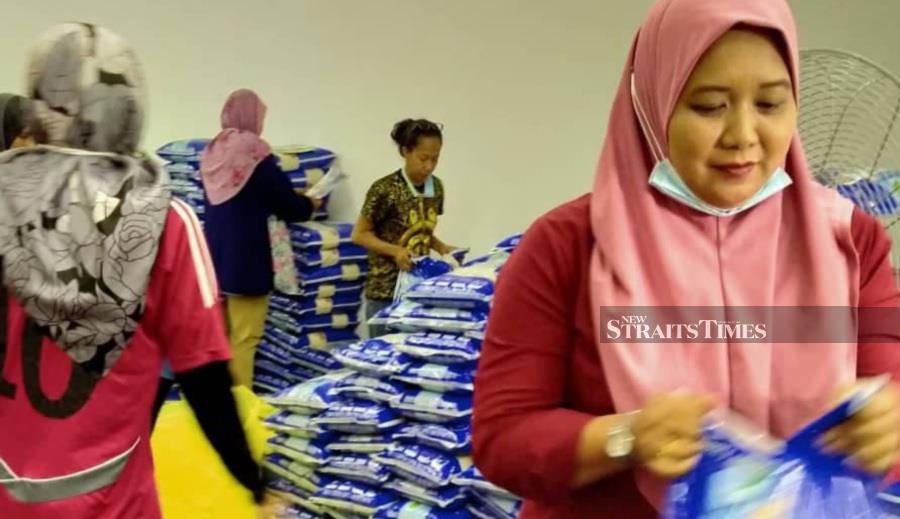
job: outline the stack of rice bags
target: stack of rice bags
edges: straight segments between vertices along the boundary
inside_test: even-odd
[[[166,162],[164,166],[170,177],[173,195],[188,204],[198,216],[199,220],[203,223],[205,211],[205,196],[199,173],[199,166],[202,154],[209,143],[209,139],[192,139],[172,142],[157,150],[157,155]]]
[[[510,519],[519,515],[520,500],[487,482],[470,463],[472,395],[475,370],[497,273],[518,239],[510,239],[488,255],[450,274],[433,278],[414,287],[397,303],[375,319],[402,333],[339,347],[330,352],[340,368],[265,398],[281,410],[265,421],[278,434],[269,443],[270,453],[263,464],[277,478],[271,488],[294,506],[288,517],[371,517],[389,519],[411,516],[438,519],[468,518]]]
[[[187,203],[193,208],[202,222],[205,211],[205,197],[199,173],[199,166],[202,155],[209,143],[210,139],[188,139],[170,142],[157,150],[157,155],[166,161],[165,167],[171,178],[173,194]],[[273,152],[279,163],[280,168],[287,174],[296,190],[303,191],[314,185],[325,176],[325,172],[335,161],[336,155],[329,150],[306,146],[288,146],[274,148]],[[328,198],[326,197],[321,208],[314,214],[314,219],[320,221],[328,219]]]
[[[472,394],[478,359],[493,296],[496,278],[518,241],[517,236],[500,243],[492,253],[448,274],[426,280],[413,287],[403,295],[401,300],[374,318],[373,322],[401,332],[357,345],[336,351],[336,355],[346,366],[360,368],[369,349],[389,359],[387,369],[382,371],[383,382],[396,386],[397,394],[388,404],[407,421],[393,435],[394,445],[375,459],[388,468],[395,478],[389,485],[402,499],[398,506],[430,506],[435,517],[460,515],[489,519],[512,519],[518,516],[522,504],[516,497],[486,481],[470,461]]]
[[[488,519],[513,519],[520,511],[520,500],[487,482],[470,461],[472,396],[475,371],[496,277],[517,240],[507,240],[489,255],[449,274],[432,278],[410,289],[400,301],[375,318],[376,322],[404,332],[335,348],[331,356],[341,368],[266,397],[280,411],[265,421],[278,435],[269,442],[270,453],[263,463],[277,478],[271,489],[296,506],[289,517],[370,517],[390,519],[410,516],[438,519],[477,517]]]
[[[295,190],[305,191],[320,181],[336,159],[336,155],[329,150],[306,146],[286,146],[273,148],[274,153],[279,162],[280,167],[290,178]],[[314,220],[321,221],[327,220],[329,216],[328,211],[329,198],[326,196],[321,207],[314,215]]]
[[[270,298],[269,314],[263,340],[259,346],[256,356],[254,390],[261,395],[274,393],[342,367],[330,354],[333,349],[359,340],[356,330],[360,323],[364,279],[368,269],[366,250],[349,242],[353,224],[344,223],[311,222],[287,225],[294,256],[298,283],[296,294],[277,292]]]

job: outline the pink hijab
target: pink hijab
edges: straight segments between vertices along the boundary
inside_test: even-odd
[[[240,89],[231,94],[226,102],[221,115],[222,132],[210,143],[203,156],[200,169],[201,177],[209,202],[213,205],[218,205],[228,201],[239,193],[246,184],[259,163],[271,153],[271,148],[261,137],[267,107],[255,92],[245,89]]]
[[[687,317],[689,307],[734,307],[821,306],[856,307],[859,295],[858,260],[850,233],[851,204],[812,181],[799,138],[795,136],[784,166],[794,185],[747,211],[733,217],[718,218],[702,214],[656,192],[647,184],[654,162],[648,140],[658,141],[661,155],[667,156],[667,124],[687,79],[707,49],[737,23],[776,31],[786,43],[796,97],[798,72],[797,34],[792,15],[786,0],[660,0],[652,7],[635,40],[613,106],[592,196],[591,219],[597,245],[591,264],[591,292],[600,355],[617,411],[636,410],[652,395],[681,389],[718,396],[721,402],[783,438],[823,410],[835,387],[856,377],[856,344],[689,343],[663,344],[602,342],[607,336],[606,319],[608,307],[678,307]],[[639,480],[642,490],[657,506],[664,486],[641,473]],[[646,117],[648,135],[643,134],[631,93],[632,71],[636,95]]]

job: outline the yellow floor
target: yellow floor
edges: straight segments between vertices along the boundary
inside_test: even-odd
[[[231,475],[207,441],[186,401],[180,400],[166,403],[160,414],[152,440],[152,445],[156,471],[156,480],[165,519],[256,519],[256,512],[251,496]],[[262,457],[266,441],[270,434],[261,424],[260,419],[271,413],[272,409],[246,389],[241,387],[234,390],[239,409],[254,457],[259,461]]]

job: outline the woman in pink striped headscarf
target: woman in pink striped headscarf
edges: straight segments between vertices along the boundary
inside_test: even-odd
[[[202,158],[200,172],[208,203],[205,218],[205,230],[221,290],[226,296],[230,340],[234,356],[231,366],[236,383],[252,388],[255,351],[263,335],[268,306],[268,295],[274,288],[274,270],[268,220],[273,215],[287,222],[309,221],[321,202],[295,192],[290,180],[282,170],[269,145],[261,137],[267,107],[254,91],[242,89],[231,94],[226,102],[221,115],[222,130],[209,145]]]
[[[692,318],[732,320],[738,308],[809,307],[845,309],[900,306],[888,259],[890,244],[879,223],[812,179],[797,134],[798,53],[795,23],[786,0],[660,0],[652,7],[633,44],[611,113],[593,193],[551,211],[532,226],[501,276],[479,370],[475,393],[474,452],[476,463],[489,479],[527,499],[523,517],[654,517],[668,480],[691,470],[699,456],[701,418],[714,407],[728,407],[774,435],[785,437],[826,409],[829,401],[859,378],[885,374],[900,379],[900,349],[884,340],[883,334],[900,343],[900,329],[872,329],[863,321],[857,335],[823,333],[819,343],[789,344],[721,336],[648,337],[637,341],[624,337],[628,315],[650,315],[669,323],[690,323]],[[882,391],[854,420],[828,436],[834,447],[850,452],[865,469],[882,474],[896,461],[900,444],[900,398],[895,384]],[[843,321],[824,317],[814,324],[836,326]],[[813,323],[796,322],[797,330]]]

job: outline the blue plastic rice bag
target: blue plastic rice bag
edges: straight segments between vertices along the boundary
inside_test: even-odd
[[[300,318],[273,309],[268,316],[269,324],[290,334],[299,337],[320,331],[343,329],[355,329],[360,321],[358,313],[333,313],[329,315],[312,315]]]
[[[262,465],[264,469],[274,475],[287,480],[300,489],[309,493],[313,493],[317,491],[324,485],[331,481],[330,477],[320,475],[316,473],[314,466],[302,464],[288,457],[278,454],[270,454],[264,458]]]
[[[391,432],[369,435],[348,434],[336,437],[332,442],[328,444],[328,449],[333,453],[370,454],[378,454],[393,446],[393,438]]]
[[[474,465],[459,475],[455,477],[453,483],[458,486],[477,490],[491,494],[504,499],[513,500],[519,499],[515,495],[497,486],[486,480],[479,470]]]
[[[394,334],[358,342],[338,348],[332,352],[336,360],[348,368],[377,377],[392,375],[401,372],[411,361],[410,359],[395,349],[395,345],[405,341],[406,335],[400,334]]]
[[[271,452],[276,453],[303,464],[317,466],[324,464],[330,454],[326,446],[328,441],[321,439],[311,439],[281,434],[270,439],[267,445]]]
[[[157,155],[164,160],[171,162],[182,163],[199,163],[206,148],[210,142],[210,139],[189,139],[185,140],[180,140],[168,143],[157,150]]]
[[[429,505],[438,509],[449,509],[456,508],[466,502],[467,498],[465,491],[458,487],[452,485],[441,488],[426,488],[409,481],[397,478],[390,481],[384,484],[384,488],[394,491],[399,495],[406,498]]]
[[[277,393],[289,389],[295,382],[291,379],[285,378],[278,374],[274,374],[264,370],[255,370],[253,383],[258,392],[267,395]]]
[[[450,334],[432,333],[419,333],[409,335],[404,341],[395,345],[396,350],[411,357],[432,363],[445,364],[453,364],[477,361],[480,357],[481,341],[474,338]]]
[[[344,294],[336,295],[331,298],[319,299],[278,294],[274,294],[270,299],[270,309],[287,313],[300,318],[311,315],[324,315],[334,313],[345,313],[350,314],[357,313],[361,307],[362,303],[361,299],[353,294]]]
[[[321,370],[317,369],[310,369],[304,366],[298,365],[292,366],[292,371],[297,379],[297,383],[305,382],[318,377],[323,374]]]
[[[471,465],[471,460],[466,457],[458,457],[448,453],[415,444],[397,444],[375,458],[399,476],[426,488],[440,488],[451,484],[454,478],[460,474]]]
[[[282,500],[291,504],[278,515],[279,519],[308,519],[321,517],[322,511],[321,507],[312,504],[309,500],[313,493],[299,487],[287,479],[279,477],[268,484],[268,490]]]
[[[347,223],[337,223],[303,222],[305,223],[288,224],[292,244],[297,248],[302,250],[309,249],[331,250],[336,249],[341,245],[351,243],[353,224]]]
[[[519,234],[515,234],[506,238],[497,244],[494,248],[495,251],[501,251],[510,253],[514,251],[518,246],[524,234],[520,233]]]
[[[888,216],[900,213],[900,200],[885,184],[868,179],[860,179],[852,183],[835,185],[836,190],[843,196],[851,200],[854,204],[867,213],[878,216]]]
[[[300,250],[296,256],[296,262],[298,267],[302,270],[307,270],[313,268],[330,267],[345,263],[360,263],[366,261],[368,257],[368,251],[363,247],[352,243],[348,243],[331,250],[309,249]]]
[[[700,519],[774,517],[793,519],[827,518],[832,519],[880,519],[883,502],[878,499],[879,479],[849,465],[841,455],[824,453],[817,445],[821,435],[845,420],[861,407],[887,382],[886,378],[868,381],[843,402],[784,442],[776,441],[735,415],[720,411],[711,416],[703,432],[707,447],[693,470],[672,484],[668,494],[663,517],[667,519]]]
[[[259,374],[266,373],[272,376],[288,381],[288,385],[292,385],[301,382],[294,373],[291,366],[287,366],[283,365],[279,362],[274,362],[270,360],[262,359],[257,359],[255,363],[255,374]]]
[[[352,294],[361,298],[364,288],[364,283],[361,281],[338,281],[334,282],[312,285],[303,285],[299,287],[300,290],[299,295],[312,298],[319,299],[333,298],[336,294]]]
[[[321,473],[351,481],[355,481],[375,486],[382,485],[390,479],[391,473],[385,466],[370,456],[357,454],[346,454],[342,455],[333,455],[324,466],[319,469]]]
[[[338,402],[338,398],[333,395],[331,391],[337,381],[351,375],[352,371],[338,371],[321,376],[299,384],[277,393],[264,398],[265,401],[277,407],[287,408],[301,414],[314,414],[323,411],[333,404]]]
[[[399,373],[391,377],[397,381],[417,386],[434,392],[462,391],[473,391],[476,366],[474,363],[444,364],[424,363],[420,361],[411,363]]]
[[[402,418],[391,408],[375,402],[359,400],[352,400],[332,403],[325,412],[316,417],[316,423],[331,431],[355,434],[377,434],[392,430],[403,422]]]
[[[319,512],[308,510],[305,507],[297,505],[291,505],[280,511],[276,517],[276,519],[320,519],[322,516],[320,507],[316,507]]]
[[[477,310],[487,312],[494,297],[496,279],[500,270],[509,257],[505,254],[495,254],[478,260],[452,272],[425,280],[413,287],[405,294],[403,298],[428,306]]]
[[[289,349],[275,344],[264,338],[260,343],[257,349],[257,362],[261,359],[266,360],[284,366],[290,366],[292,363],[292,351]]]
[[[291,335],[277,328],[269,328],[266,332],[266,339],[272,343],[292,351],[292,361],[296,364],[308,369],[324,373],[339,370],[342,366],[332,355],[327,346],[325,349],[318,349],[309,347],[301,348],[292,348],[287,342],[291,340]]]
[[[446,261],[427,256],[414,258],[412,268],[408,271],[403,271],[399,272],[395,286],[394,297],[395,301],[403,297],[408,290],[414,286],[428,279],[448,273],[453,270],[453,266]]]
[[[446,510],[430,506],[420,502],[403,500],[396,503],[388,507],[377,512],[372,519],[469,519],[470,516],[464,508],[447,509]]]
[[[470,503],[466,508],[476,519],[517,519],[521,512],[523,504],[521,500],[503,498],[493,494],[476,489],[470,489],[467,493],[470,498]]]
[[[428,447],[455,453],[469,452],[472,444],[472,429],[470,420],[462,420],[456,423],[442,424],[420,423],[408,423],[401,426],[393,433],[393,439],[398,442],[415,443]]]
[[[375,315],[368,324],[378,326],[385,326],[400,331],[412,333],[425,331],[464,334],[468,332],[483,332],[487,321],[487,313],[482,311],[447,308],[428,307],[412,301],[404,299],[393,304]]]
[[[311,348],[305,348],[295,352],[294,362],[301,367],[322,373],[327,373],[339,370],[343,367],[338,361],[334,359],[330,352]]]
[[[275,414],[264,419],[266,427],[278,433],[309,439],[321,439],[328,440],[332,439],[332,435],[314,421],[311,416],[287,411],[280,411]]]
[[[305,287],[338,282],[359,282],[365,279],[369,271],[369,267],[367,262],[341,264],[329,267],[324,267],[305,269],[300,269],[298,273],[298,280],[299,284]]]
[[[282,383],[270,383],[272,381],[255,379],[253,383],[253,392],[257,394],[262,396],[266,396],[277,393],[282,390],[281,387]]]
[[[472,395],[465,393],[440,393],[423,390],[406,393],[398,400],[391,402],[391,406],[403,416],[412,419],[432,423],[446,423],[455,422],[472,414]]]
[[[199,165],[194,163],[184,163],[172,162],[164,165],[164,169],[168,172],[172,181],[184,181],[202,188],[202,180],[199,171]]]
[[[343,480],[335,480],[321,488],[310,500],[314,503],[332,509],[365,516],[370,516],[393,504],[397,499],[394,493],[360,483]]]
[[[406,388],[400,383],[386,379],[382,379],[368,376],[363,374],[358,374],[346,378],[342,380],[334,386],[333,393],[343,398],[369,400],[380,402],[389,402],[400,398],[403,394]]]
[[[356,342],[360,339],[354,330],[325,329],[320,331],[299,335],[292,335],[269,320],[265,332],[263,342],[267,342],[265,335],[278,338],[278,343],[274,345],[285,350],[292,359],[294,351],[306,348],[322,350],[329,350],[339,344]],[[285,352],[278,352],[283,356]]]
[[[405,298],[427,306],[450,308],[470,309],[484,311],[488,310],[494,295],[494,281],[472,276],[464,276],[457,273],[453,273],[427,280],[415,286],[405,293]]]

